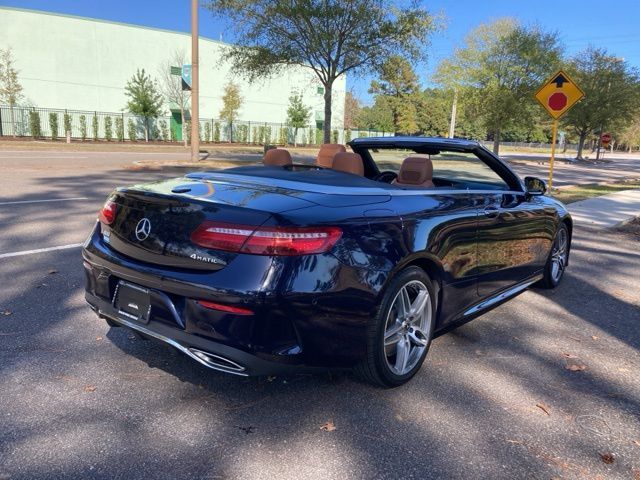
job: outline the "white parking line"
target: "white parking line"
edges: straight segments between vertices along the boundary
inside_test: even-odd
[[[16,252],[0,254],[0,259],[5,258],[21,256],[34,254],[67,249],[77,248],[81,247],[84,243],[79,243],[75,244],[71,244],[59,246],[38,249]]]
[[[88,200],[88,197],[69,197],[71,198],[51,199],[34,200],[28,201],[22,201],[4,202],[0,202],[0,206],[7,205],[24,204],[35,203],[52,202],[71,201],[84,200]]]

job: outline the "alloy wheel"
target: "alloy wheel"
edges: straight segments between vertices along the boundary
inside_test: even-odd
[[[400,376],[409,373],[421,359],[428,345],[432,319],[432,304],[428,290],[425,284],[416,279],[405,284],[398,292],[393,301],[386,320],[384,336],[384,352],[388,366],[393,373]]]
[[[568,236],[565,228],[560,228],[554,243],[551,255],[551,274],[552,280],[556,283],[559,281],[563,274],[566,266],[567,256]]]

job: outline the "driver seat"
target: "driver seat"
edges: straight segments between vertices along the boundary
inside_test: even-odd
[[[424,188],[432,188],[435,186],[432,179],[433,175],[433,165],[431,159],[424,157],[407,157],[404,160],[398,173],[398,178],[391,183],[401,186]]]

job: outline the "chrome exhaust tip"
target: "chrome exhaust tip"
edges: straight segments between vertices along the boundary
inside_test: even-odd
[[[188,348],[189,352],[194,356],[202,363],[206,366],[217,369],[227,371],[231,373],[240,373],[245,372],[246,368],[229,359],[194,348]]]

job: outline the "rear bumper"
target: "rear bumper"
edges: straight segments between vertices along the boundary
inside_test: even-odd
[[[282,364],[264,359],[250,353],[213,341],[193,335],[181,330],[152,320],[145,324],[123,317],[110,303],[86,292],[84,297],[90,306],[100,318],[108,319],[122,326],[134,330],[163,343],[170,345],[204,366],[217,371],[242,376],[253,376],[293,373],[304,371],[317,370],[307,367]]]

